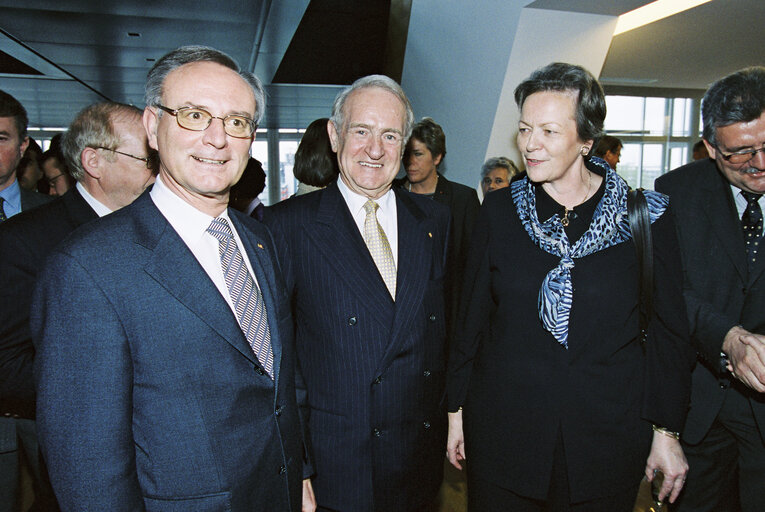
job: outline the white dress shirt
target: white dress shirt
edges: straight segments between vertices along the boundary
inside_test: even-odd
[[[114,210],[112,210],[102,203],[93,197],[81,183],[77,181],[76,187],[79,192],[83,198],[91,207],[96,213],[100,217],[110,214]]]
[[[374,200],[379,206],[377,213],[377,218],[388,240],[396,267],[398,269],[398,244],[397,221],[397,210],[395,194],[391,188],[381,197]],[[366,216],[364,205],[369,198],[356,193],[350,190],[340,177],[338,177],[338,187],[350,211],[363,238],[364,236],[364,227]]]
[[[214,218],[209,215],[198,210],[178,196],[163,183],[161,176],[158,176],[150,192],[151,199],[191,251],[196,259],[213,282],[230,307],[236,318],[236,311],[230,297],[228,288],[224,277],[219,254],[219,240],[206,231]],[[218,216],[227,220],[234,235],[235,240],[250,274],[257,285],[257,280],[240,238],[230,218],[226,209]]]

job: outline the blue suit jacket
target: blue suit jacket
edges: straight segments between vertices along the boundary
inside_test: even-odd
[[[229,306],[185,244],[145,193],[130,206],[85,226],[54,250],[39,278],[30,320],[37,351],[35,362],[38,432],[53,486],[63,510],[236,511],[299,511],[303,462],[303,445],[295,391],[291,317],[282,278],[275,262],[272,239],[264,227],[231,210],[230,215],[246,249],[265,299],[275,359],[275,384],[259,366]]]
[[[396,189],[399,249],[396,302],[391,298],[335,182],[326,189],[290,199],[267,210],[263,220],[272,227],[292,295],[298,357],[310,406],[309,423],[316,473],[314,488],[319,506],[342,511],[417,510],[434,497],[441,481],[445,446],[446,414],[444,398],[445,376],[445,273],[449,210],[442,205]]]

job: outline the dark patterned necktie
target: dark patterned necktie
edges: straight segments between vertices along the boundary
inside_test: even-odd
[[[0,197],[0,222],[2,222],[6,220],[7,219],[6,215],[4,211],[3,204],[5,200],[3,197]]]
[[[219,241],[219,255],[224,276],[235,311],[241,328],[258,360],[272,379],[274,360],[271,344],[266,308],[260,291],[252,278],[239,250],[228,222],[222,218],[215,218],[206,230]]]
[[[746,245],[748,266],[751,268],[756,261],[757,254],[762,237],[763,223],[763,217],[761,208],[758,201],[762,196],[762,194],[756,194],[744,191],[741,191],[742,196],[747,200],[747,206],[741,220],[744,237]]]

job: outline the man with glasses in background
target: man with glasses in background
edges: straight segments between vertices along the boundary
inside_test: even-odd
[[[304,510],[314,510],[310,481],[303,482],[305,452],[296,396],[290,307],[276,260],[272,239],[265,226],[227,207],[230,187],[241,177],[264,105],[264,90],[259,80],[223,53],[208,47],[188,46],[174,50],[157,61],[147,78],[143,124],[150,146],[158,151],[159,173],[154,186],[127,207],[81,228],[53,251],[40,277],[30,318],[36,351],[37,422],[41,445],[56,496],[63,510],[134,511],[253,511],[298,512],[301,508],[301,492],[305,492]],[[100,143],[94,152],[129,162],[146,155],[130,148]]]
[[[35,431],[35,394],[32,372],[34,352],[29,325],[30,304],[37,274],[50,251],[70,233],[83,224],[129,204],[154,180],[154,171],[148,157],[150,151],[141,121],[141,111],[135,107],[114,103],[100,103],[88,107],[78,114],[62,141],[68,164],[78,184],[57,200],[15,216],[0,225],[0,273],[3,277],[3,285],[0,289],[0,398],[2,412],[14,417],[5,421],[15,421],[17,434],[32,472],[37,510],[55,510],[55,504],[39,457]],[[101,150],[100,146],[106,146],[140,155],[127,158]],[[8,495],[16,492],[17,486],[11,480],[5,487]]]
[[[681,167],[657,179],[656,190],[668,194],[676,217],[685,277],[685,295],[692,336],[699,358],[694,374],[690,410],[681,438],[690,468],[685,488],[673,511],[685,512],[742,510],[746,512],[760,511],[765,503],[765,256],[760,249],[763,244],[763,215],[765,187],[765,67],[758,66],[744,69],[721,79],[711,86],[702,100],[703,141],[711,157]]]

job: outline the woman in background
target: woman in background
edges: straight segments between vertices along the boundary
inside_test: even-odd
[[[296,151],[293,171],[295,178],[300,181],[295,195],[300,195],[323,188],[336,179],[339,173],[336,154],[332,151],[327,130],[328,118],[320,118],[309,124]]]

